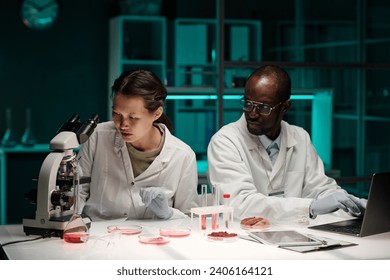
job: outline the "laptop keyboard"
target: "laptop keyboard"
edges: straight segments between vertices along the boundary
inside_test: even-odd
[[[310,227],[308,228],[323,230],[328,231],[353,235],[358,236],[360,235],[362,224],[362,220],[358,219],[353,219],[355,220],[348,220],[332,223],[320,225]]]
[[[331,231],[338,232],[342,232],[351,234],[356,235],[360,234],[361,229],[361,225],[356,224],[356,225],[345,226],[341,226],[329,225],[326,227]]]

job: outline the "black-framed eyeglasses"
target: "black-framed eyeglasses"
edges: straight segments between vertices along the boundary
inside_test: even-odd
[[[266,115],[266,116],[270,115],[273,110],[285,102],[281,102],[276,105],[272,107],[270,105],[260,102],[253,101],[249,100],[244,97],[240,100],[240,101],[243,107],[243,110],[247,112],[251,112],[255,107],[257,113],[261,114],[262,115]]]

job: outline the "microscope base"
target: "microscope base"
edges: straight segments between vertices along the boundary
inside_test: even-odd
[[[63,232],[68,222],[72,215],[67,215],[69,216],[54,217],[50,219],[47,225],[42,225],[34,219],[23,218],[23,227],[24,231],[27,236],[32,235],[39,235],[45,237],[58,237],[63,238]],[[91,226],[91,221],[89,217],[83,215],[83,221],[89,229]]]

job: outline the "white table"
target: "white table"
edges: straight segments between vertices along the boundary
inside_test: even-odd
[[[198,224],[196,220],[190,236],[181,238],[171,238],[170,243],[163,245],[148,245],[138,242],[138,235],[122,236],[118,239],[111,239],[111,243],[107,246],[110,237],[105,229],[109,225],[131,224],[142,225],[143,233],[158,233],[160,227],[180,227],[191,226],[191,218],[178,220],[161,221],[151,220],[135,220],[131,221],[117,220],[92,223],[88,242],[81,244],[73,244],[65,243],[61,238],[49,238],[28,242],[6,245],[3,249],[7,258],[13,260],[75,260],[79,259],[92,260],[147,260],[151,259],[156,260],[260,260],[288,260],[292,259],[303,260],[327,259],[332,260],[345,259],[349,260],[358,259],[390,259],[390,232],[361,238],[307,229],[307,225],[274,225],[273,228],[286,229],[293,229],[305,233],[352,242],[359,245],[330,250],[306,253],[299,253],[241,239],[231,243],[213,242],[206,240],[204,234],[213,231],[210,229],[203,231],[197,228]],[[22,225],[6,225],[0,227],[0,243],[37,237],[35,236],[25,236]],[[331,215],[317,217],[311,224],[319,224],[330,221],[343,219],[347,216]],[[246,233],[239,226],[236,221],[230,231],[241,234]]]

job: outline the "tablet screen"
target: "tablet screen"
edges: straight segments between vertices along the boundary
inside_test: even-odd
[[[247,233],[252,237],[265,244],[272,244],[282,246],[294,246],[301,245],[299,246],[308,245],[317,245],[321,244],[321,241],[311,238],[303,234],[299,233],[295,231],[255,231]]]

